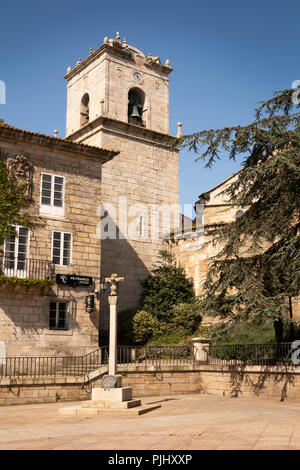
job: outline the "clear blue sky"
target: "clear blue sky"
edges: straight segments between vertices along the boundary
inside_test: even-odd
[[[174,69],[170,77],[170,132],[176,135],[178,121],[182,121],[184,134],[200,130],[246,123],[253,118],[253,110],[258,101],[270,97],[273,91],[289,88],[294,80],[300,79],[299,48],[300,4],[297,0],[275,1],[264,0],[247,2],[232,0],[223,1],[153,0],[148,2],[116,0],[95,0],[35,1],[8,1],[1,5],[0,56],[0,79],[7,83],[7,103],[0,106],[0,116],[9,124],[29,130],[53,135],[53,130],[58,128],[60,138],[65,136],[66,89],[63,77],[69,64],[72,68],[79,57],[83,59],[88,55],[90,47],[97,48],[102,46],[104,36],[115,37],[116,30],[132,44],[147,53],[160,56],[162,62],[169,58]],[[180,152],[180,187],[182,204],[194,203],[198,195],[229,176],[240,167],[241,162],[229,162],[225,157],[211,169],[204,169],[202,162],[194,163],[194,153]]]

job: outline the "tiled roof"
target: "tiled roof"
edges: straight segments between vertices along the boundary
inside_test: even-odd
[[[105,159],[108,159],[113,157],[119,153],[119,151],[114,149],[107,149],[76,142],[68,139],[64,139],[25,130],[17,128],[0,121],[0,138],[2,137],[12,139],[19,139],[28,142],[68,151],[79,152],[90,155],[101,157]]]

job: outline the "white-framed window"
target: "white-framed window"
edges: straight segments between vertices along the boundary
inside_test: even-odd
[[[56,231],[52,231],[52,262],[58,265],[67,266],[71,264],[72,246],[72,234],[70,233]]]
[[[67,330],[68,328],[68,302],[58,301],[50,301],[49,322],[49,329],[54,330]]]
[[[21,226],[14,226],[16,234],[11,234],[7,235],[4,241],[3,264],[3,271],[6,276],[22,278],[26,278],[28,273],[28,261],[29,239],[29,229]]]
[[[62,217],[64,214],[64,177],[52,174],[42,173],[41,176],[41,180],[40,213],[45,215],[49,215]]]

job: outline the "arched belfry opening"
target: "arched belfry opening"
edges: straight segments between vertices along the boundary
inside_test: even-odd
[[[82,98],[81,102],[80,111],[80,125],[82,126],[88,123],[89,121],[89,97],[88,93],[85,93]]]
[[[143,112],[145,111],[144,107],[145,101],[145,93],[141,89],[137,88],[131,88],[128,93],[128,122],[136,125],[145,126],[145,122],[143,120]]]

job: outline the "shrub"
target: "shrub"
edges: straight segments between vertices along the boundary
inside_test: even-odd
[[[211,333],[212,344],[218,345],[253,344],[270,344],[275,342],[274,330],[272,322],[267,322],[259,327],[253,323],[243,322],[236,325],[232,325],[224,323],[219,324],[212,328]]]
[[[148,344],[151,345],[155,346],[166,345],[172,345],[177,344],[181,342],[185,339],[186,335],[185,334],[182,330],[180,330],[176,332],[171,332],[157,335],[151,338]]]
[[[189,303],[180,303],[173,306],[172,327],[173,331],[182,331],[186,335],[192,335],[198,328],[200,324],[202,319],[199,308],[199,301],[195,300]]]
[[[144,310],[139,310],[133,318],[133,338],[135,342],[140,343],[145,343],[152,338],[153,334],[159,330],[159,323],[157,319],[153,317],[150,313]]]
[[[212,344],[219,345],[226,344],[230,345],[247,344],[272,344],[276,343],[273,323],[271,320],[259,325],[252,322],[243,322],[233,326],[223,323],[216,326],[209,332],[212,340]],[[283,342],[291,342],[295,339],[300,339],[300,326],[288,320],[284,321],[283,336]]]
[[[185,303],[195,299],[192,280],[186,278],[184,269],[176,266],[174,258],[167,250],[160,250],[160,263],[152,272],[153,274],[143,282],[144,292],[142,299],[142,308],[150,313],[160,321],[169,322],[172,320],[173,312],[172,313],[173,306],[179,303]]]

